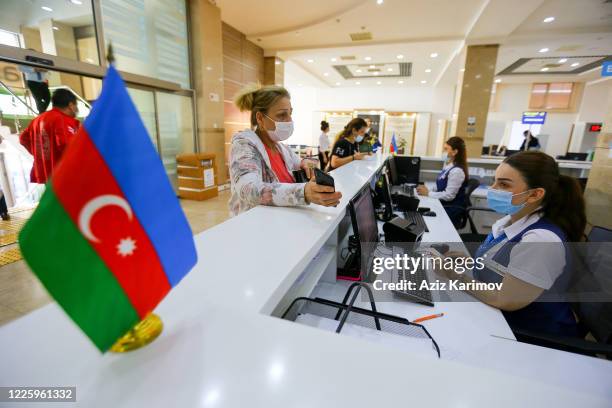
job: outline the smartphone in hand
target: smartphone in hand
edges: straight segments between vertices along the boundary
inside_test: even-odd
[[[333,187],[335,192],[335,183],[333,177],[317,168],[314,168],[315,176],[315,180],[317,184],[326,186]]]

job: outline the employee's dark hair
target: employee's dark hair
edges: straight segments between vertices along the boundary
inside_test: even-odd
[[[51,98],[51,100],[53,107],[64,108],[68,107],[69,103],[75,103],[76,105],[77,100],[76,95],[72,93],[72,92],[68,90],[63,88],[58,88],[60,89],[55,90]]]
[[[469,176],[468,175],[467,156],[465,143],[463,139],[457,136],[450,137],[446,142],[452,149],[458,151],[457,155],[453,159],[453,163],[462,169],[465,175],[465,180],[467,180]]]
[[[251,117],[250,119],[252,127],[257,126],[256,112],[260,112],[266,114],[269,108],[273,105],[280,99],[284,97],[290,98],[290,94],[284,87],[273,85],[267,85],[263,86],[259,84],[249,84],[241,90],[234,98],[234,102],[241,112],[244,111],[251,111]]]
[[[542,188],[546,191],[542,203],[542,210],[544,217],[562,229],[566,234],[569,241],[575,242],[580,241],[583,237],[586,222],[585,205],[582,191],[578,182],[574,178],[560,174],[557,162],[550,156],[544,153],[535,151],[522,151],[506,158],[504,162],[520,172],[529,188]]]
[[[347,137],[351,137],[353,129],[357,131],[361,130],[362,128],[367,127],[366,121],[362,118],[353,118],[344,128],[342,131],[337,134],[334,143],[341,139]]]
[[[326,131],[330,126],[328,122],[326,121],[321,121],[320,126],[321,131]]]
[[[526,137],[530,136],[533,137],[533,135],[530,130],[525,130],[523,133],[524,136]]]

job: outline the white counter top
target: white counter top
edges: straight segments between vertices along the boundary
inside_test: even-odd
[[[336,229],[345,212],[348,201],[366,183],[383,161],[375,156],[363,161],[350,163],[333,172],[338,190],[344,193],[339,207],[278,208],[258,207],[196,236],[199,261],[195,268],[167,297],[156,310],[166,325],[161,337],[145,348],[126,354],[100,354],[55,304],[51,304],[0,328],[0,386],[57,385],[77,387],[77,402],[65,406],[104,407],[209,407],[341,407],[392,406],[409,403],[438,407],[458,406],[541,407],[610,407],[612,400],[612,363],[495,338],[483,332],[484,343],[471,351],[473,364],[442,360],[302,326],[267,315]],[[462,319],[468,331],[498,311],[482,304],[454,304],[456,316],[437,319],[426,324],[434,336],[461,337],[462,333],[448,333],[450,319]],[[425,238],[434,241],[455,238],[449,231],[439,232],[435,223],[444,223],[443,214],[427,221],[432,233]]]

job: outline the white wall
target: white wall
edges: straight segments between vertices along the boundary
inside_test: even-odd
[[[531,89],[531,84],[505,84],[497,86],[497,105],[495,111],[490,111],[487,120],[487,126],[485,130],[484,145],[499,144],[504,134],[507,130],[508,123],[521,120],[523,111],[528,111],[529,97]],[[544,124],[541,129],[540,133],[548,135],[548,141],[545,152],[554,157],[557,155],[565,154],[572,130],[572,125],[577,121],[578,113],[549,113]]]

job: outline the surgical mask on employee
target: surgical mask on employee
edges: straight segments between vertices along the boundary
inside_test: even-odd
[[[359,143],[363,140],[364,136],[360,135],[359,135],[357,136],[356,137],[356,142]]]
[[[515,205],[511,203],[514,197],[524,194],[530,191],[530,190],[525,191],[521,193],[513,194],[509,191],[500,190],[489,188],[487,191],[487,202],[489,207],[493,210],[498,213],[512,215],[524,208],[527,203],[525,202],[521,204]]]
[[[294,125],[293,121],[285,122],[279,122],[275,121],[267,115],[263,115],[275,123],[275,129],[271,130],[265,129],[267,133],[272,140],[276,142],[283,141],[289,138],[292,134],[294,129]]]

